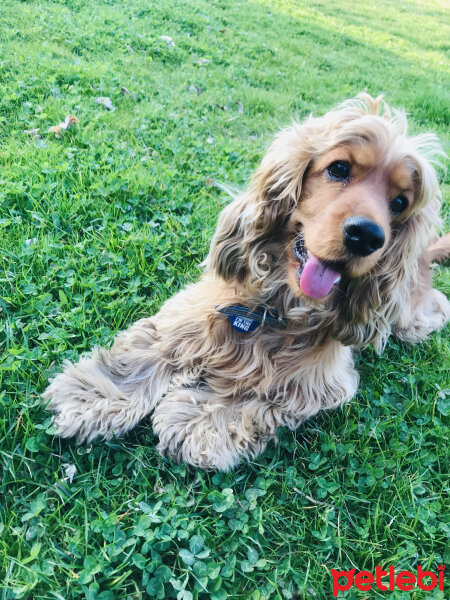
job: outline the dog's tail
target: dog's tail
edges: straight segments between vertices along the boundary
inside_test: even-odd
[[[432,244],[428,247],[427,252],[428,257],[430,262],[443,263],[450,259],[450,233],[449,233],[439,238]]]

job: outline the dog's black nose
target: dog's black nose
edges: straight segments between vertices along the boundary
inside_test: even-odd
[[[365,217],[357,217],[349,217],[344,224],[344,244],[351,253],[358,256],[368,256],[383,246],[385,239],[384,231],[377,223]]]

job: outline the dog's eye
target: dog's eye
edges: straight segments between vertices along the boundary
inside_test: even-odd
[[[390,208],[391,214],[395,217],[399,215],[403,212],[405,211],[408,206],[408,201],[404,196],[400,195],[392,200],[390,203]]]
[[[348,181],[350,177],[351,173],[350,166],[348,162],[342,161],[335,161],[329,165],[325,170],[330,179],[337,181]]]

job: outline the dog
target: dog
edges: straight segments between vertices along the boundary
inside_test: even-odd
[[[418,343],[450,320],[450,303],[440,291],[433,289],[431,263],[444,260],[450,255],[450,234],[438,239],[440,196],[437,174],[430,161],[442,154],[437,138],[430,133],[408,138],[406,116],[402,110],[390,110],[383,98],[362,94],[316,119],[312,116],[279,132],[244,193],[236,195],[220,215],[201,279],[167,301],[155,316],[141,319],[128,330],[119,334],[110,349],[97,349],[56,376],[43,395],[53,413],[54,428],[60,437],[75,437],[82,442],[123,435],[150,414],[154,432],[159,436],[158,451],[163,455],[201,468],[227,470],[261,453],[281,425],[292,430],[321,410],[339,407],[355,397],[359,378],[354,366],[353,351],[372,344],[380,354],[391,333],[404,341]]]

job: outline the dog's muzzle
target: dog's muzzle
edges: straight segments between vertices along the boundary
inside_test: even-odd
[[[295,259],[299,264],[297,275],[299,285],[304,294],[313,299],[319,299],[328,295],[331,291],[334,285],[340,281],[342,269],[341,265],[324,261],[315,256],[306,249],[302,234],[299,233],[294,243],[293,254]]]

